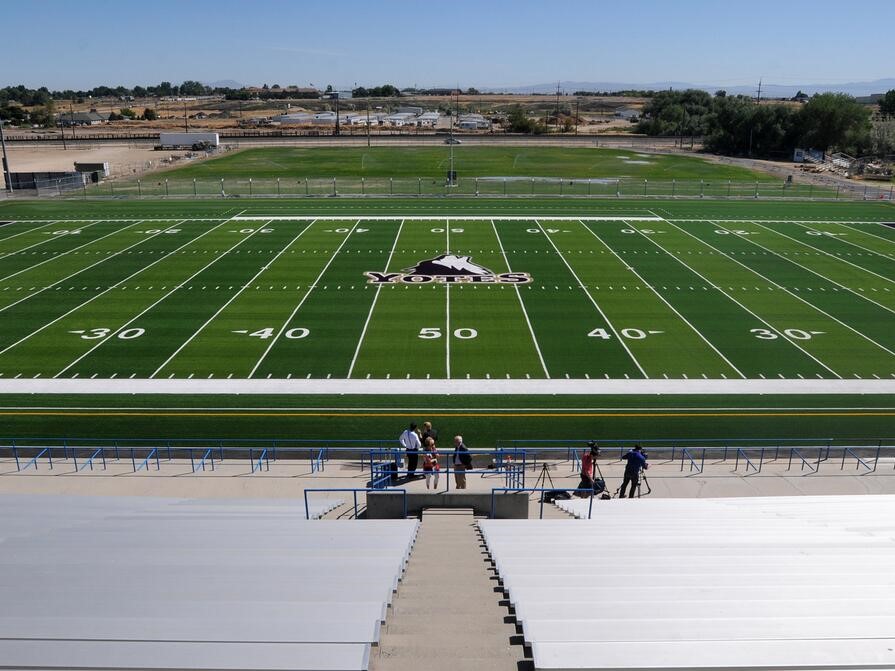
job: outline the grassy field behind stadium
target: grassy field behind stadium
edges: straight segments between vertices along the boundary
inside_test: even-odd
[[[426,393],[427,379],[650,378],[867,379],[895,377],[895,228],[895,208],[886,203],[840,203],[453,199],[365,200],[10,202],[1,205],[0,252],[0,372],[3,378],[401,378],[413,392],[406,397],[222,397],[218,400],[152,396],[113,400],[90,397],[1,398],[6,435],[114,434],[232,436],[254,434],[322,437],[342,434],[346,422],[367,436],[391,435],[395,426],[441,408],[443,423],[473,430],[485,440],[598,432],[620,436],[835,435],[885,436],[891,398],[702,398],[434,397]],[[447,253],[468,258],[496,276],[512,271],[530,275],[530,283],[444,282],[370,284],[368,272],[405,274],[415,265]],[[132,401],[142,409],[134,415],[109,412]],[[768,411],[743,413],[734,409],[758,404]],[[216,408],[234,404],[241,409],[227,414]],[[669,412],[668,407],[695,408],[695,412]],[[267,410],[285,405],[312,410]],[[177,411],[198,404],[198,414]],[[630,408],[606,414],[602,407]]]
[[[700,157],[641,153],[634,150],[607,148],[454,146],[454,168],[463,177],[557,177],[569,179],[629,177],[654,180],[727,180],[747,182],[774,180],[768,174],[734,166],[712,163]],[[163,172],[157,175],[171,180],[237,178],[311,178],[340,177],[360,178],[417,177],[443,180],[449,167],[449,151],[445,145],[431,147],[333,147],[311,148],[285,147],[248,149]]]

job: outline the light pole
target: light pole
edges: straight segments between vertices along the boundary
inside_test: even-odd
[[[7,191],[11,194],[12,190],[12,181],[9,169],[5,139],[3,131],[3,120],[0,118],[0,147],[2,147],[2,165],[4,176],[4,184]]]

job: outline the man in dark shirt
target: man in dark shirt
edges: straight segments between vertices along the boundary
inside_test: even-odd
[[[470,452],[463,442],[463,436],[457,435],[454,439],[454,450],[452,460],[452,465],[455,471],[455,481],[457,489],[466,489],[466,471],[472,468],[472,461]]]
[[[619,498],[624,498],[627,487],[629,483],[631,484],[629,498],[634,498],[639,482],[641,470],[648,470],[647,456],[643,453],[641,445],[636,445],[633,449],[628,452],[621,458],[627,462],[625,468],[623,481],[619,493]]]

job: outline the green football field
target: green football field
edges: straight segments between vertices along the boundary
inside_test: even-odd
[[[256,201],[200,201],[7,203],[0,206],[0,372],[1,378],[308,379],[406,379],[409,391],[428,380],[777,379],[895,379],[895,227],[895,208],[885,203],[820,203],[453,199]]]

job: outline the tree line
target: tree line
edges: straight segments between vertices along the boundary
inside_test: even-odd
[[[723,90],[711,95],[703,90],[660,91],[645,105],[637,131],[653,136],[701,136],[708,151],[726,155],[780,158],[791,155],[796,147],[843,152],[858,156],[873,154],[883,155],[895,152],[895,147],[888,133],[879,133],[878,124],[888,124],[884,117],[895,114],[895,90],[886,93],[880,105],[881,119],[873,120],[871,107],[859,103],[851,96],[839,93],[818,93],[799,106],[776,103],[759,104],[749,96],[728,96]]]

